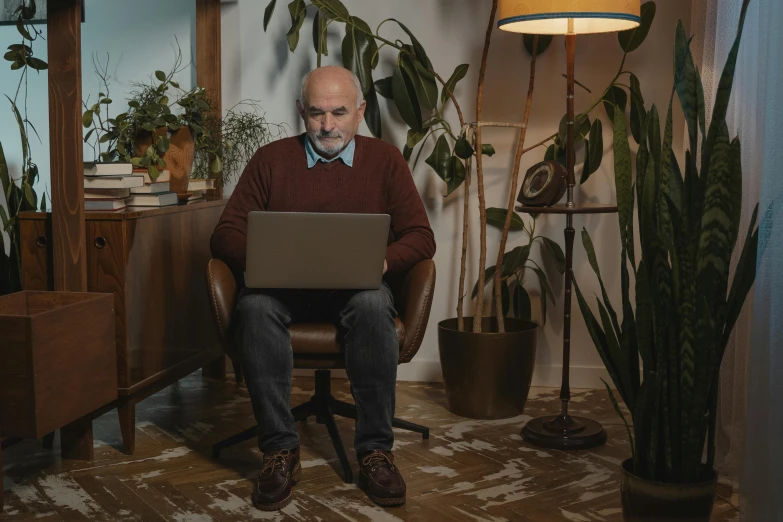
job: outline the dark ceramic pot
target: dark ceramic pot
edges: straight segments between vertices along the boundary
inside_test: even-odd
[[[621,495],[624,522],[656,522],[664,520],[682,522],[709,522],[716,494],[717,476],[713,470],[705,472],[703,482],[685,484],[661,483],[640,478],[633,474],[633,459],[628,459],[622,463]]]
[[[441,321],[438,326],[439,351],[444,384],[449,410],[459,416],[477,419],[497,419],[513,417],[523,412],[531,383],[535,360],[537,324],[510,318],[505,319],[505,333],[497,333],[497,321],[493,318],[485,318],[482,323],[483,333],[472,333],[473,318],[465,318],[465,331],[457,331],[457,318]]]

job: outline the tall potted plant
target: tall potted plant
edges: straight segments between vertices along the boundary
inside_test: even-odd
[[[713,466],[715,451],[715,430],[720,363],[732,329],[755,278],[758,238],[755,209],[733,279],[729,286],[729,266],[737,240],[741,213],[742,174],[739,138],[729,139],[726,116],[748,0],[744,0],[737,34],[717,89],[711,121],[706,125],[702,84],[681,22],[677,26],[674,47],[675,83],[662,133],[655,105],[646,117],[645,136],[638,153],[636,179],[634,184],[624,114],[616,110],[614,117],[615,170],[621,238],[622,323],[606,294],[589,234],[582,232],[584,246],[603,291],[598,303],[600,319],[596,317],[575,282],[578,301],[591,336],[621,398],[631,412],[632,428],[619,408],[613,392],[607,384],[614,406],[628,428],[632,457],[623,462],[622,501],[625,520],[664,520],[674,515],[691,521],[709,520],[715,495],[716,476]],[[685,115],[689,139],[683,174],[672,149],[672,108],[675,92]],[[641,254],[637,265],[633,237],[634,185],[636,194]],[[630,273],[635,274],[635,307],[632,303]],[[702,457],[706,445],[706,462]]]
[[[319,67],[323,56],[327,55],[326,34],[330,25],[344,26],[345,34],[341,45],[343,65],[354,72],[360,81],[367,104],[365,119],[372,134],[381,138],[381,117],[378,94],[387,99],[408,127],[403,156],[417,165],[429,140],[435,143],[425,161],[445,183],[447,196],[464,186],[462,249],[456,317],[439,323],[439,348],[446,392],[451,411],[468,417],[493,418],[517,415],[525,402],[535,359],[535,323],[531,322],[530,301],[524,274],[533,274],[541,290],[541,308],[545,311],[547,298],[554,301],[545,272],[528,257],[535,242],[539,243],[560,272],[564,272],[564,255],[557,242],[534,234],[535,220],[526,222],[513,211],[522,155],[546,145],[545,159],[561,159],[564,164],[564,120],[561,125],[562,130],[531,146],[524,147],[535,79],[536,56],[544,52],[552,41],[552,37],[524,36],[525,47],[532,57],[526,108],[522,122],[491,122],[482,120],[483,91],[487,61],[497,8],[498,0],[486,1],[490,10],[477,87],[477,108],[475,121],[467,121],[454,91],[469,69],[469,64],[458,65],[446,81],[435,69],[424,47],[408,27],[396,19],[383,20],[374,32],[365,21],[351,14],[340,0],[292,0],[288,5],[290,28],[286,36],[291,53],[297,48],[301,29],[308,11],[313,11],[312,43]],[[608,111],[621,104],[624,111],[629,98],[619,85],[620,74],[629,74],[632,109],[644,108],[639,83],[634,75],[623,69],[624,56],[617,74],[591,107],[579,116],[580,130],[577,137],[584,160],[583,183],[600,166],[602,145],[600,120],[590,121],[589,113],[604,104]],[[483,141],[482,130],[486,127],[501,127],[519,132],[509,179],[507,208],[487,208],[484,187],[483,156],[496,153],[493,146]],[[465,309],[470,191],[474,160],[476,169],[480,225],[479,277],[469,302],[475,299],[474,314],[465,318]],[[654,16],[654,3],[648,2],[653,8],[640,29],[624,35],[620,42],[626,53],[634,50],[643,42]],[[495,226],[503,231],[495,265],[487,268],[487,226]],[[387,78],[374,79],[381,49],[397,53],[393,74]],[[397,25],[407,36],[408,42],[383,36],[381,30],[387,23]],[[506,251],[509,233],[526,232],[527,241]],[[269,0],[264,15],[264,30],[269,25],[278,0]],[[494,280],[494,296],[485,311],[485,284]],[[451,122],[444,116],[449,103],[453,104],[459,122]]]

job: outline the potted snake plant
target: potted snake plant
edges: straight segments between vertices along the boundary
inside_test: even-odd
[[[703,87],[681,22],[677,27],[674,45],[675,83],[662,132],[655,105],[647,115],[645,135],[638,153],[636,182],[632,181],[630,153],[624,112],[615,110],[614,125],[615,172],[621,239],[622,321],[618,319],[605,290],[589,235],[583,230],[583,244],[602,291],[597,319],[575,281],[578,302],[591,336],[618,393],[632,415],[630,424],[620,409],[613,391],[606,385],[615,408],[627,427],[632,456],[622,464],[621,497],[625,521],[680,519],[709,521],[715,496],[716,478],[714,463],[717,400],[720,364],[730,335],[754,279],[759,241],[756,206],[731,284],[729,268],[740,228],[742,183],[740,139],[729,140],[726,116],[748,0],[744,0],[737,35],[720,79],[709,128],[705,123]],[[684,111],[690,141],[682,170],[672,150],[672,109],[675,93]],[[641,254],[636,258],[633,235],[634,185],[636,194]],[[635,299],[631,292],[631,275],[635,275]]]

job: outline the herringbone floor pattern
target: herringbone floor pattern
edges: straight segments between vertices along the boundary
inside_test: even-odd
[[[301,483],[295,489],[293,502],[280,513],[263,513],[248,502],[261,456],[252,441],[225,451],[219,460],[210,459],[210,444],[252,425],[252,413],[247,393],[232,383],[202,381],[198,373],[138,404],[137,451],[132,457],[123,453],[116,414],[112,412],[95,421],[96,459],[90,463],[59,460],[59,442],[52,451],[44,451],[38,441],[23,442],[5,450],[4,458],[5,511],[0,521],[112,520],[154,522],[269,520],[282,521],[538,521],[621,521],[618,465],[629,453],[627,436],[603,391],[575,391],[572,412],[599,420],[607,429],[609,442],[596,450],[569,453],[535,448],[523,442],[518,432],[528,417],[557,412],[557,390],[533,388],[525,415],[500,421],[474,421],[450,414],[440,384],[399,383],[397,395],[397,416],[432,428],[429,442],[405,431],[396,431],[395,456],[408,484],[408,501],[404,507],[384,510],[375,506],[353,485],[344,484],[337,473],[339,466],[325,428],[311,421],[300,426],[304,472]],[[300,403],[312,394],[313,379],[295,378],[293,403]],[[740,520],[735,509],[720,499],[714,510],[714,521]],[[342,418],[337,422],[347,448],[352,448],[353,422]],[[333,379],[334,396],[349,401],[347,381]]]

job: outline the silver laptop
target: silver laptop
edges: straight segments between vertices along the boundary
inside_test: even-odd
[[[258,211],[249,213],[248,220],[245,283],[248,288],[343,289],[378,289],[381,285],[390,221],[389,214],[348,214],[277,212]]]

